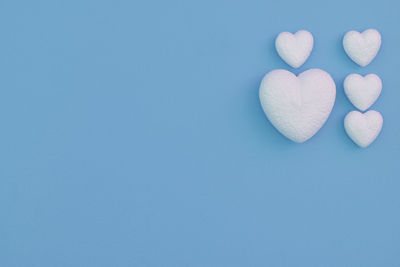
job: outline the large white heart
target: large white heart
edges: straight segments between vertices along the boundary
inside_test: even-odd
[[[302,143],[312,137],[323,125],[329,116],[333,107],[336,95],[336,87],[334,81],[328,73],[319,69],[311,69],[301,73],[297,78],[293,73],[280,69],[271,71],[265,75],[261,83],[259,92],[260,102],[265,113],[270,122],[285,136],[295,142]]]
[[[364,148],[368,146],[376,139],[380,132],[382,128],[383,122],[383,117],[378,111],[371,110],[363,114],[357,111],[352,111],[347,114],[344,120],[344,126],[347,133],[350,138],[359,146]]]
[[[377,30],[373,29],[368,29],[361,33],[354,31],[350,31],[346,33],[343,39],[343,43],[344,49],[349,57],[355,62],[361,66],[365,66],[369,64],[375,57],[379,50],[381,45],[381,35]]]
[[[301,30],[293,34],[289,32],[284,32],[280,33],[276,39],[275,44],[277,51],[280,56],[286,63],[294,68],[298,68],[306,61],[310,54],[312,50],[313,46],[313,37],[311,33],[305,30]]]
[[[366,110],[376,101],[380,94],[382,89],[382,82],[380,78],[375,74],[369,74],[364,77],[358,74],[350,74],[345,78],[344,83],[344,90],[347,96],[354,106],[358,108],[359,110],[364,111]]]

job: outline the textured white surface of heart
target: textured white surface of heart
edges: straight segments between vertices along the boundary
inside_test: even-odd
[[[284,32],[280,33],[276,39],[275,44],[276,49],[279,55],[286,63],[294,68],[299,68],[308,58],[313,48],[313,37],[311,33],[305,30],[301,30],[293,34],[289,32]]]
[[[381,92],[382,88],[382,82],[380,78],[375,74],[369,74],[364,77],[358,74],[350,74],[345,78],[344,83],[344,89],[345,93],[354,106],[360,110],[363,111],[367,110],[378,98]]]
[[[363,114],[357,111],[352,111],[347,114],[344,121],[344,126],[347,133],[350,138],[360,147],[364,148],[370,145],[377,137],[381,131],[383,123],[383,117],[378,111],[371,110]]]
[[[381,35],[377,30],[373,29],[368,29],[361,33],[354,31],[350,31],[346,33],[343,39],[343,45],[344,49],[347,54],[354,62],[363,67],[368,65],[374,59],[378,52],[380,48],[381,44]]]
[[[263,109],[267,117],[277,130],[292,141],[300,143],[304,142],[312,137],[324,124],[329,116],[334,105],[336,94],[336,87],[334,81],[328,73],[319,69],[310,69],[297,76],[288,71],[280,69],[271,71],[265,75],[261,83],[259,93],[260,101]]]

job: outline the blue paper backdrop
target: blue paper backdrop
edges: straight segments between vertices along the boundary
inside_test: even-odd
[[[247,1],[217,0],[188,1],[180,0],[64,0],[2,0],[0,7],[0,266],[7,267],[211,266],[336,267],[400,267],[400,152],[399,1],[345,0],[330,1],[312,0],[286,1],[251,0]],[[264,73],[277,68],[285,68],[297,74],[309,68],[320,68],[329,71],[337,84],[336,104],[326,125],[307,144],[295,144],[281,136],[266,119],[258,101],[258,87]],[[353,108],[344,95],[342,83],[346,75],[353,72],[363,74],[376,73],[382,78],[384,86],[381,96],[373,107],[385,116],[382,134],[368,149],[360,149],[345,135],[342,118]],[[306,29],[314,33],[315,47],[309,59],[299,70],[293,70],[280,59],[274,49],[274,40],[279,32]],[[361,68],[348,59],[343,50],[341,40],[345,32],[352,29],[360,31],[372,27],[378,29],[383,37],[381,51],[369,66]]]

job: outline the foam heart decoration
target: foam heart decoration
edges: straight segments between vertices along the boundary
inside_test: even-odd
[[[359,146],[363,148],[368,146],[376,139],[380,132],[382,128],[383,122],[383,117],[378,111],[371,110],[363,114],[357,111],[352,111],[347,114],[344,120],[344,124],[345,130],[350,138]]]
[[[310,138],[323,126],[330,114],[333,107],[336,95],[336,87],[334,81],[328,73],[319,69],[311,69],[302,73],[296,77],[293,73],[280,69],[271,71],[265,75],[261,83],[259,93],[260,101],[263,109],[267,117],[277,130],[285,136],[295,142],[302,143]]]
[[[346,33],[343,39],[343,43],[344,49],[349,57],[355,62],[361,66],[365,66],[369,64],[375,57],[379,50],[381,45],[381,35],[377,30],[373,29],[368,29],[361,33],[354,31],[350,31]]]
[[[344,83],[344,90],[347,96],[354,106],[358,108],[359,110],[364,111],[366,110],[376,101],[380,94],[382,89],[382,82],[380,78],[375,74],[369,74],[364,77],[358,74],[350,74],[345,78]]]
[[[313,37],[311,33],[305,30],[301,30],[293,34],[289,32],[284,32],[280,33],[276,39],[275,44],[276,49],[281,58],[289,65],[295,68],[299,67],[306,61],[310,54],[312,50],[313,46]]]

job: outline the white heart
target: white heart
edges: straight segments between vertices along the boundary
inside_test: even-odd
[[[344,90],[347,96],[354,106],[358,108],[359,110],[364,111],[366,110],[376,101],[380,94],[382,89],[382,82],[380,78],[375,74],[369,74],[364,77],[358,74],[350,74],[345,78],[344,83]]]
[[[381,35],[377,30],[373,29],[368,29],[361,33],[354,31],[350,31],[346,33],[343,39],[343,43],[344,49],[349,57],[355,62],[361,66],[365,66],[369,64],[375,57],[379,50],[381,45]]]
[[[289,32],[284,32],[280,33],[276,39],[275,44],[276,49],[281,58],[289,65],[295,68],[299,67],[306,61],[310,54],[312,50],[313,46],[313,37],[311,33],[304,30],[300,30],[293,34]]]
[[[302,73],[297,77],[292,73],[281,68],[280,70],[274,70],[266,74],[261,82],[259,94],[261,105],[269,121],[285,136],[295,142],[302,143],[312,137],[323,125],[329,116],[333,107],[336,95],[336,87],[334,81],[328,73],[319,69],[314,69],[308,70]]]
[[[383,122],[383,117],[378,111],[371,110],[363,114],[357,111],[352,111],[347,114],[344,120],[344,126],[347,133],[350,138],[359,146],[364,148],[368,146],[376,139],[380,132],[382,128]]]

